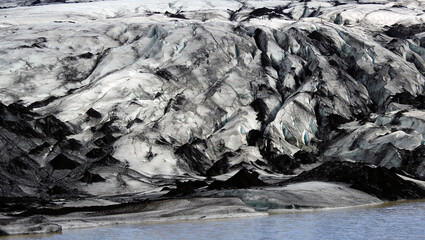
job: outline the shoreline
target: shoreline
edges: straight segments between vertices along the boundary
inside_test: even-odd
[[[344,162],[327,162],[314,169],[300,174],[286,181],[273,184],[266,183],[259,179],[258,175],[243,169],[225,181],[215,180],[211,182],[190,181],[177,183],[175,188],[170,188],[166,191],[160,190],[141,193],[103,197],[52,199],[47,202],[40,202],[33,206],[30,202],[15,210],[10,205],[8,210],[3,210],[0,226],[0,235],[13,235],[58,233],[64,230],[103,226],[162,223],[172,222],[240,218],[259,216],[267,216],[271,214],[332,210],[345,208],[378,206],[398,199],[420,199],[425,201],[424,195],[425,190],[419,180],[414,182],[400,178],[397,174],[382,168],[374,168],[361,164],[356,164]],[[381,179],[386,179],[385,183],[370,180],[365,174],[361,179],[351,178],[339,181],[341,175],[351,171],[353,176],[366,173],[371,176],[378,174],[382,175]],[[19,199],[13,199],[15,207],[19,206]]]
[[[79,207],[69,210],[64,214],[60,214],[61,208],[52,209],[44,208],[45,214],[39,214],[43,212],[42,208],[39,213],[24,217],[3,214],[3,222],[0,229],[10,235],[1,238],[12,236],[25,236],[37,234],[38,236],[70,230],[125,225],[171,224],[181,222],[191,222],[225,220],[256,217],[263,217],[282,214],[290,214],[349,209],[354,209],[382,207],[410,202],[425,202],[425,199],[413,200],[383,201],[354,189],[343,189],[344,185],[337,185],[333,183],[315,182],[309,182],[282,187],[235,189],[229,192],[237,193],[241,196],[226,196],[226,190],[205,192],[186,197],[137,201],[130,203],[120,203],[113,205],[97,206],[96,211]],[[272,204],[277,193],[280,197],[292,195],[300,202],[305,201],[302,205],[290,209],[290,204],[282,205],[278,208]],[[262,210],[245,199],[250,199],[252,194],[267,197],[270,205],[268,209]],[[313,201],[308,202],[308,196],[320,197],[324,199],[329,197],[325,191],[332,191],[336,188],[341,188],[341,192],[336,192],[330,200],[332,205],[322,203],[321,207],[317,206],[321,199],[317,198]],[[345,190],[357,197],[354,202],[344,202]],[[88,206],[94,202],[102,202],[100,198],[83,201]],[[308,191],[302,191],[307,186],[316,188]],[[291,199],[280,199],[288,204]],[[73,204],[82,204],[78,201]],[[322,195],[314,195],[318,193]]]
[[[310,209],[306,208],[296,209],[274,209],[263,212],[259,211],[254,211],[247,213],[232,213],[227,215],[217,214],[203,215],[206,217],[200,217],[200,215],[183,215],[165,218],[155,218],[139,219],[143,214],[143,212],[113,215],[113,217],[109,216],[99,216],[95,219],[85,218],[87,219],[68,218],[62,217],[62,219],[56,218],[48,218],[54,223],[61,225],[62,228],[60,232],[35,234],[31,233],[27,234],[24,233],[20,234],[4,236],[0,236],[0,239],[19,239],[25,237],[42,237],[60,234],[64,231],[71,231],[81,229],[89,229],[136,225],[144,226],[149,225],[162,225],[192,222],[194,223],[216,221],[225,221],[230,220],[263,217],[288,214],[299,214],[316,212],[353,209],[376,208],[380,208],[414,202],[425,202],[425,199],[419,199],[415,200],[407,200],[387,201],[380,203],[375,203],[342,207],[324,208],[318,208]],[[183,200],[192,200],[190,199],[180,199]],[[251,208],[249,206],[245,205],[247,208]],[[75,224],[78,222],[82,224]]]

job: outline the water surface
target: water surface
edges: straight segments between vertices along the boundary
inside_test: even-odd
[[[60,240],[80,239],[93,240],[120,239],[192,239],[196,240],[209,239],[261,239],[265,240],[272,239],[324,239],[328,240],[341,239],[425,239],[425,202],[407,202],[370,207],[342,209],[301,212],[296,212],[251,218],[214,221],[185,222],[150,225],[128,225],[64,231],[61,235],[35,236],[15,239],[37,239]]]

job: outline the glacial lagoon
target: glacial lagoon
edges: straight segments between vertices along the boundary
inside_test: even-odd
[[[211,221],[182,222],[163,224],[141,225],[124,225],[72,230],[64,230],[62,234],[16,237],[9,239],[35,239],[58,240],[84,239],[89,240],[126,239],[194,239],[198,240],[207,239],[301,239],[324,239],[328,240],[339,239],[425,239],[425,201],[408,201],[371,206],[340,209],[302,211],[292,211],[282,212],[264,217]]]

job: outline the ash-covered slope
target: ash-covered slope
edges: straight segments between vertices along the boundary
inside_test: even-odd
[[[2,0],[0,3],[0,9],[11,8],[25,6],[36,6],[53,4],[70,3],[78,3],[91,2],[95,2],[92,0]],[[101,0],[94,0],[97,1],[103,1]]]
[[[0,86],[1,114],[0,119],[1,165],[1,197],[35,196],[39,197],[97,195],[154,191],[173,184],[176,179],[227,178],[238,170],[244,168],[255,170],[264,178],[277,178],[301,172],[329,159],[362,161],[389,168],[393,167],[420,178],[425,178],[424,146],[425,123],[424,104],[425,42],[424,7],[422,1],[213,1],[125,1],[49,5],[0,9]]]

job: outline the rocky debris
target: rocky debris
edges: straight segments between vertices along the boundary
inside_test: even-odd
[[[408,26],[400,24],[395,24],[391,26],[385,32],[388,36],[403,39],[411,38],[415,35],[419,33],[421,33],[425,31],[425,24],[416,24]]]
[[[50,115],[36,120],[35,123],[35,127],[41,129],[43,133],[56,139],[59,140],[65,139],[66,136],[73,134],[72,128],[69,127],[64,123],[55,117],[55,116]]]
[[[188,19],[181,13],[171,13],[167,11],[166,10],[165,15],[171,18],[186,19]]]
[[[302,164],[311,164],[315,163],[319,161],[319,158],[310,152],[305,152],[307,151],[300,150],[294,154],[294,158]]]
[[[48,163],[53,167],[53,168],[58,170],[61,169],[74,169],[79,166],[80,166],[80,163],[76,162],[62,154],[60,154],[57,156]]]
[[[207,156],[202,152],[192,145],[187,143],[182,146],[178,147],[175,152],[176,155],[181,157],[182,160],[185,165],[186,163],[191,172],[192,171],[196,173],[201,175],[205,175],[206,174],[206,170],[210,166],[210,162]]]
[[[411,106],[418,109],[425,109],[425,96],[423,95],[413,96],[410,94],[406,92],[401,93],[397,94],[392,98],[392,102]]]
[[[269,19],[276,18],[287,18],[292,19],[292,18],[291,14],[284,11],[284,10],[288,8],[288,6],[281,6],[283,7],[269,8],[265,7],[261,8],[258,8],[250,12],[246,20],[253,19],[251,18],[265,17]]]
[[[59,233],[62,231],[62,227],[60,225],[53,223],[44,216],[31,216],[31,217],[15,220],[7,224],[0,224],[1,235],[13,235],[34,234],[40,234]]]
[[[295,159],[294,160],[291,156],[285,155],[279,155],[277,156],[269,159],[268,162],[271,167],[271,170],[275,172],[284,174],[289,175],[293,174],[293,172],[296,168],[300,167],[301,163]]]
[[[99,182],[103,182],[107,180],[103,178],[103,177],[98,174],[89,172],[90,171],[86,171],[83,176],[80,180],[82,182],[89,184]]]
[[[232,152],[227,152],[223,154],[222,158],[215,162],[214,163],[206,172],[206,176],[210,177],[220,175],[225,174],[231,171],[232,170],[238,166],[232,166],[229,159],[236,156],[236,154]]]
[[[403,153],[403,159],[400,168],[401,169],[411,174],[416,178],[423,180],[425,180],[425,146],[421,145],[416,148],[412,151]]]
[[[176,188],[171,190],[166,194],[163,196],[168,197],[184,196],[194,193],[196,189],[207,186],[208,184],[203,181],[189,181],[185,182],[177,181],[175,185],[176,185]]]
[[[356,189],[377,197],[382,200],[389,200],[391,201],[403,199],[421,199],[425,198],[425,189],[413,182],[404,180],[395,173],[385,167],[373,166],[363,163],[359,163],[335,161],[329,161],[309,171],[304,172],[288,180],[287,183],[303,182],[310,181],[316,181],[337,182],[350,184],[351,188]]]
[[[106,215],[130,213],[140,211],[141,211],[152,201],[148,200],[126,199],[126,201],[122,203],[116,202],[105,204],[88,205],[76,206],[62,206],[58,204],[52,206],[54,207],[47,207],[45,206],[27,209],[28,210],[15,214],[11,214],[11,216],[18,217],[28,217],[36,215],[51,216],[61,216],[73,213],[86,213],[89,215]],[[73,201],[78,202],[78,198]]]
[[[267,184],[258,178],[259,174],[255,171],[251,172],[245,168],[243,168],[234,175],[227,180],[225,181],[216,180],[211,183],[208,187],[208,189],[233,189],[248,188],[253,187],[266,186]]]
[[[268,106],[265,103],[262,98],[257,98],[257,99],[252,102],[251,102],[250,106],[257,112],[257,120],[261,122],[263,122],[266,118],[266,117],[269,112]]]
[[[102,114],[95,110],[96,109],[90,108],[91,109],[87,110],[86,114],[90,117],[98,119],[102,117]]]
[[[6,197],[2,196],[1,198],[0,196],[0,211],[8,213],[9,212],[22,211],[33,208],[37,208],[51,204],[51,202],[45,199],[28,196],[24,197]]]

